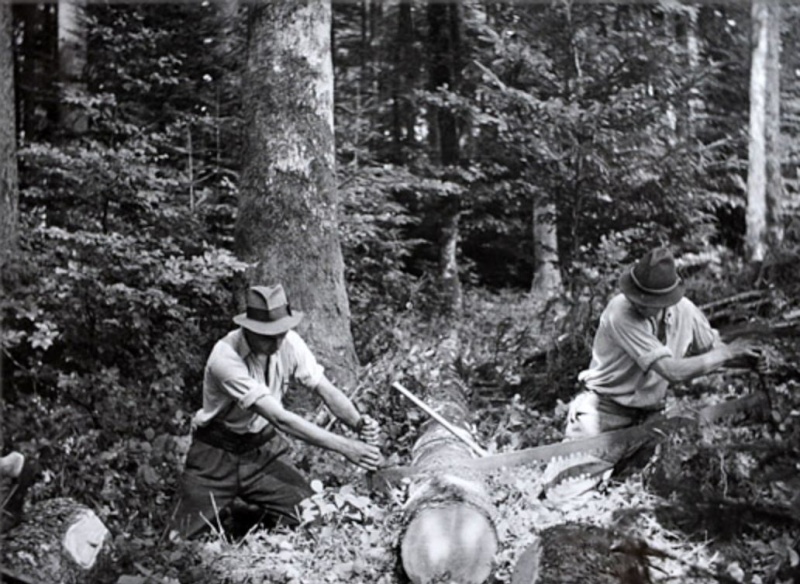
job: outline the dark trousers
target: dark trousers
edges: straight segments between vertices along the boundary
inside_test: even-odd
[[[216,513],[228,506],[236,497],[260,508],[267,514],[275,517],[283,525],[295,525],[299,522],[296,507],[304,499],[313,494],[306,480],[288,458],[289,447],[285,440],[277,434],[267,442],[245,452],[233,452],[194,438],[188,454],[182,479],[180,498],[173,525],[185,539],[193,538],[203,532],[209,524],[217,526],[218,520]]]

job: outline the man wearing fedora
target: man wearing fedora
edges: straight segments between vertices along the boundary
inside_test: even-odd
[[[624,270],[619,282],[621,292],[611,299],[602,313],[594,339],[590,365],[577,376],[582,389],[569,404],[564,440],[584,438],[640,424],[664,409],[669,384],[686,381],[711,373],[732,360],[759,358],[759,351],[750,341],[738,340],[725,344],[699,308],[684,296],[685,287],[677,273],[673,256],[667,248],[660,247],[651,250],[634,265]],[[594,488],[609,477],[620,460],[634,454],[633,450],[623,447],[598,455],[590,453],[552,460],[542,475],[543,495],[552,500],[566,499]]]
[[[303,313],[291,308],[282,285],[255,286],[248,289],[246,312],[233,318],[239,328],[230,332],[215,344],[207,361],[203,385],[203,405],[193,418],[193,437],[184,468],[179,503],[173,524],[184,538],[192,538],[203,531],[208,522],[216,524],[215,513],[239,497],[289,526],[297,523],[296,505],[312,493],[306,480],[290,461],[284,433],[340,454],[353,463],[369,470],[377,470],[383,459],[376,444],[379,428],[375,421],[359,412],[350,400],[329,381],[306,344],[293,329],[303,318]],[[349,438],[326,430],[283,407],[281,400],[292,379],[317,392],[330,411],[358,434],[359,439]]]
[[[677,273],[673,256],[669,249],[661,247],[651,250],[634,265],[624,270],[619,282],[621,293],[610,300],[603,312],[594,338],[590,366],[577,376],[583,389],[570,404],[565,434],[568,439],[585,437],[638,424],[664,408],[669,383],[686,381],[714,372],[730,361],[742,358],[759,359],[759,351],[750,341],[736,340],[728,344],[724,343],[698,307],[684,296],[685,286]]]

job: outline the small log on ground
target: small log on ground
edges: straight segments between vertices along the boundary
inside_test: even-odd
[[[111,546],[110,533],[103,523],[91,509],[71,499],[65,498],[54,498],[34,505],[25,513],[24,521],[3,535],[2,548],[2,563],[3,569],[42,584],[82,584],[90,582],[107,566]]]
[[[401,561],[406,574],[414,584],[430,584],[434,582],[466,584],[479,584],[488,579],[498,544],[494,520],[494,509],[481,475],[458,464],[474,456],[471,449],[437,422],[429,420],[421,428],[422,432],[413,449],[413,464],[424,470],[410,485],[410,496],[405,510],[400,545]],[[438,358],[442,373],[440,383],[429,389],[425,402],[466,436],[470,435],[469,414],[464,385],[453,367],[458,347],[457,337],[453,334],[440,345]]]

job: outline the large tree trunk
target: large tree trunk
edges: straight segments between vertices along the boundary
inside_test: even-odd
[[[236,229],[236,247],[241,257],[257,264],[248,277],[253,284],[284,283],[292,305],[308,314],[300,329],[336,383],[347,385],[354,382],[357,362],[349,322],[350,314],[344,279],[344,266],[337,231],[337,196],[336,192],[333,121],[333,76],[330,46],[331,6],[323,0],[306,2],[265,2],[251,7],[244,88],[244,106],[246,131],[239,211]]]
[[[16,241],[18,213],[18,191],[14,86],[14,77],[11,4],[0,4],[0,269],[14,252]]]
[[[410,487],[410,496],[405,512],[400,546],[402,565],[413,584],[431,584],[435,582],[450,582],[462,584],[479,584],[488,578],[498,543],[494,522],[494,510],[482,477],[458,464],[472,457],[471,449],[435,421],[431,420],[422,425],[420,437],[414,445],[412,464],[427,471],[415,478]],[[426,401],[433,409],[465,435],[469,436],[469,415],[464,384],[455,369],[458,341],[456,333],[452,332],[440,345],[437,360],[440,365],[441,376],[436,385],[429,388]]]
[[[58,498],[46,500],[32,507],[26,512],[24,521],[3,535],[2,548],[2,568],[41,584],[81,584],[89,581],[109,565],[111,542],[110,532],[92,510],[71,499]]]
[[[84,24],[83,6],[79,3],[72,0],[65,0],[58,3],[58,51],[60,90],[61,95],[58,103],[60,123],[62,129],[75,134],[85,132],[88,128],[88,119],[85,112],[80,106],[76,106],[73,101],[85,92],[83,77],[87,51],[86,30]]]

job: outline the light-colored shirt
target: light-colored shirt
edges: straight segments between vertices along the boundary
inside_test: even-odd
[[[252,351],[241,328],[230,332],[215,344],[207,361],[203,384],[203,407],[196,412],[192,422],[194,426],[205,426],[218,415],[228,429],[240,433],[261,431],[268,425],[268,421],[250,408],[262,396],[271,395],[281,402],[290,381],[295,380],[314,390],[324,377],[324,370],[318,363],[303,339],[293,330],[287,332],[277,352],[269,357]]]
[[[710,324],[698,307],[685,297],[676,304],[661,311],[654,318],[643,318],[623,294],[618,294],[609,303],[602,314],[594,339],[590,367],[579,374],[579,380],[590,390],[609,397],[624,406],[646,409],[660,409],[664,404],[669,382],[652,369],[652,365],[660,359],[667,357],[681,358],[690,354],[699,354],[710,350],[719,339],[719,334]],[[658,328],[663,315],[664,328],[664,343],[658,337]]]

